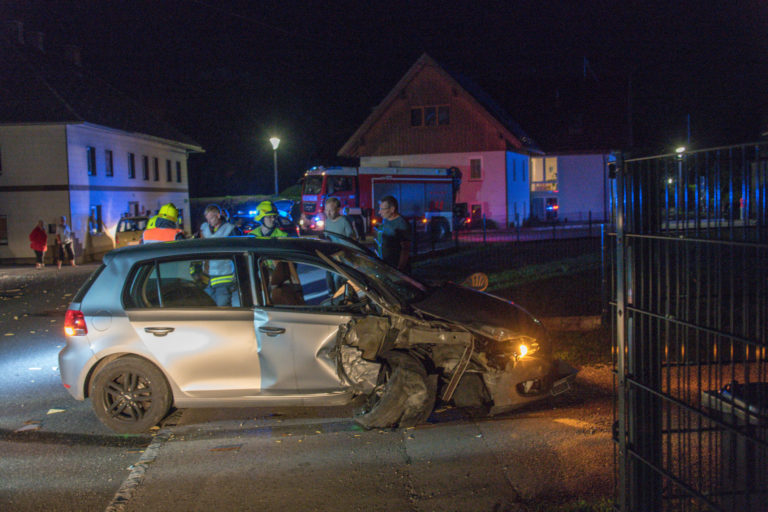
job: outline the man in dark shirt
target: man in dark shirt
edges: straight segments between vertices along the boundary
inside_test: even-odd
[[[383,220],[379,232],[379,255],[386,262],[402,271],[407,272],[411,269],[409,259],[412,238],[411,229],[408,223],[398,212],[398,203],[394,197],[388,195],[379,200],[379,213]]]

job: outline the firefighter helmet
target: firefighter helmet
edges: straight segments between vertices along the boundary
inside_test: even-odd
[[[158,214],[159,217],[166,219],[175,223],[177,223],[178,219],[178,211],[173,203],[169,203],[162,206],[159,211]]]
[[[254,218],[255,222],[261,222],[264,217],[269,216],[278,216],[278,210],[271,201],[262,201],[257,207],[257,212]]]

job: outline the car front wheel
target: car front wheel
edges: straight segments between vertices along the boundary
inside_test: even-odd
[[[434,406],[436,393],[436,382],[428,378],[423,365],[415,358],[405,353],[393,351],[385,356],[377,385],[360,412],[355,418],[356,422],[365,428],[409,427],[425,421],[429,416]]]
[[[136,357],[128,356],[113,361],[101,368],[91,381],[90,395],[95,413],[102,423],[117,433],[142,433],[154,426],[168,413],[171,403],[171,393],[167,382],[161,371],[150,362]]]

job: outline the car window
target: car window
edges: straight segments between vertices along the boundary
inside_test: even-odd
[[[159,308],[239,307],[243,301],[239,284],[237,266],[232,257],[222,258],[185,259],[166,261],[155,261],[142,264],[132,275],[132,280],[125,297],[126,308]]]
[[[263,290],[268,305],[283,307],[285,306],[335,310],[350,308],[364,301],[364,294],[339,274],[320,266],[296,261],[272,259],[261,259],[259,265]]]

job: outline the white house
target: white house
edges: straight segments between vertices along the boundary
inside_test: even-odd
[[[606,219],[609,211],[607,179],[608,152],[575,152],[563,154],[546,154],[497,103],[468,79],[447,71],[425,53],[416,62],[339,151],[339,156],[360,158],[360,166],[381,167],[457,167],[463,175],[456,203],[466,203],[468,212],[475,216],[484,215],[500,226],[518,225],[532,218],[543,220],[554,218],[573,220]]]
[[[21,23],[10,24],[10,37],[0,37],[0,152],[0,262],[31,261],[34,255],[29,246],[28,234],[41,218],[52,232],[60,216],[67,216],[75,236],[75,248],[78,261],[98,258],[113,247],[114,231],[121,216],[156,212],[164,203],[173,202],[180,210],[185,230],[190,231],[187,162],[189,153],[204,151],[198,144],[169,126],[155,115],[90,74],[80,66],[77,50],[71,47],[69,59],[43,51],[42,36],[37,34],[32,45],[24,43]]]

